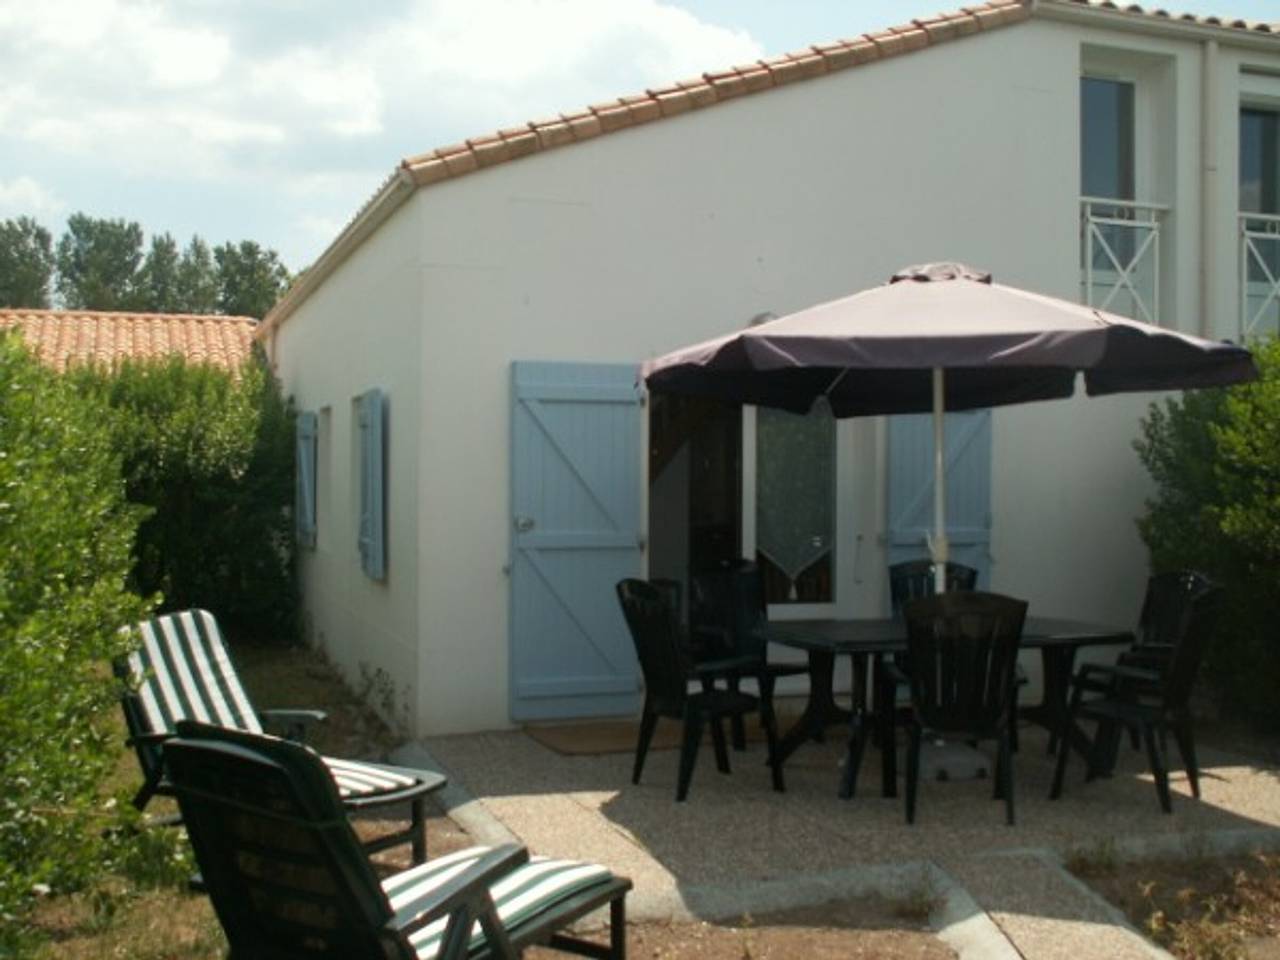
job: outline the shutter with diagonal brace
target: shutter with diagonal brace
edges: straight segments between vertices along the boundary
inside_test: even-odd
[[[318,417],[314,412],[300,412],[296,422],[296,536],[299,545],[309,547],[316,546],[316,480]]]
[[[984,588],[989,584],[990,561],[992,424],[990,410],[946,414],[945,426],[947,494],[946,499],[947,531],[950,542],[950,559],[979,570],[978,584]],[[932,416],[928,415],[895,416],[889,419],[888,559],[890,564],[928,557],[926,536],[932,534],[934,481]]]
[[[386,579],[386,549],[385,482],[387,402],[382,390],[372,389],[361,395],[358,402],[360,469],[360,520],[358,530],[358,545],[363,570],[372,580]]]
[[[638,666],[614,590],[617,580],[641,573],[641,408],[634,365],[517,362],[513,366],[510,652],[511,715],[518,720],[629,714],[638,708]]]

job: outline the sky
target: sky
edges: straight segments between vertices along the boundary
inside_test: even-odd
[[[313,261],[403,157],[724,67],[906,22],[974,0],[364,0],[0,0],[0,218],[32,215],[58,236],[71,213],[136,220],[149,235],[168,231],[183,245],[196,233],[212,244],[251,239],[278,251],[293,272]],[[1280,22],[1280,0],[1153,0],[1148,7]]]

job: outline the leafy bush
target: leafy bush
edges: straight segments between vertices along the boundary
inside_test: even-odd
[[[1219,391],[1200,391],[1151,407],[1136,447],[1157,488],[1139,525],[1156,570],[1193,567],[1222,583],[1228,594],[1216,637],[1209,644],[1205,670],[1223,706],[1269,726],[1280,727],[1280,701],[1275,696],[1276,677],[1280,677],[1280,636],[1274,629],[1280,618],[1280,342],[1272,341],[1254,350],[1262,376],[1257,382]]]
[[[81,388],[102,395],[116,413],[113,421],[117,447],[123,452],[128,500],[152,508],[138,531],[134,583],[141,594],[160,592],[164,609],[207,607],[238,636],[281,642],[296,640],[298,604],[290,510],[294,487],[293,439],[294,415],[261,357],[257,354],[236,376],[212,366],[191,364],[178,357],[163,362],[126,363],[116,373],[84,369],[73,376]]]
[[[85,828],[98,814],[100,782],[119,751],[118,739],[102,724],[101,710],[114,706],[115,690],[104,664],[127,643],[117,628],[145,614],[145,604],[126,589],[134,531],[142,511],[126,502],[119,455],[113,450],[109,412],[96,398],[79,396],[71,383],[41,368],[13,338],[0,338],[0,785],[0,954],[14,946],[20,927],[17,922],[37,889],[65,889],[83,882],[98,869],[97,831]]]

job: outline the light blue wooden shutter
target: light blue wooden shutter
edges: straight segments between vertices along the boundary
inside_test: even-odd
[[[386,578],[385,509],[385,473],[387,405],[385,395],[377,388],[363,394],[359,401],[360,452],[361,464],[359,544],[363,571],[373,580],[382,580]]]
[[[316,543],[316,477],[318,418],[314,412],[303,412],[298,415],[296,425],[296,534],[299,545],[313,548]]]
[[[513,364],[511,638],[511,716],[517,720],[632,714],[639,708],[639,672],[634,648],[615,594],[616,581],[641,574],[642,414],[635,365],[532,362]]]
[[[979,570],[979,588],[987,588],[990,572],[992,427],[990,410],[945,414],[947,496],[947,526],[951,560]],[[894,416],[889,420],[888,563],[925,558],[928,554],[926,536],[933,530],[933,436],[931,415]]]

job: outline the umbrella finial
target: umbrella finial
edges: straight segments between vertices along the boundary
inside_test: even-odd
[[[964,264],[952,262],[938,262],[905,267],[896,272],[890,279],[890,284],[902,281],[927,282],[962,279],[989,284],[993,281],[990,272],[982,271]]]

